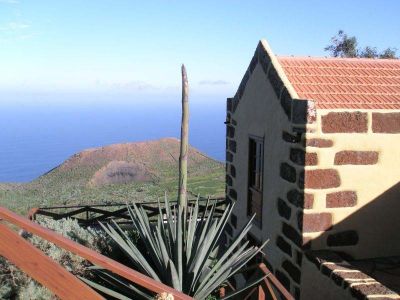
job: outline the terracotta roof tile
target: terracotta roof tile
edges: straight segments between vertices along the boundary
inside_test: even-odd
[[[331,108],[355,108],[378,109],[400,109],[400,60],[384,59],[349,59],[345,58],[277,57],[284,71],[300,98],[306,99],[315,100],[318,108],[330,109]]]

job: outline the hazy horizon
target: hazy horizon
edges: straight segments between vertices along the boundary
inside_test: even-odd
[[[181,79],[180,68],[183,62],[188,70],[191,110],[190,143],[216,159],[223,160],[225,144],[225,100],[234,95],[260,39],[265,37],[276,55],[327,56],[324,48],[339,29],[357,37],[360,47],[371,46],[381,50],[388,47],[400,47],[398,35],[400,23],[397,13],[400,8],[400,2],[396,0],[385,1],[383,6],[372,0],[336,1],[334,6],[318,0],[302,1],[283,0],[279,1],[203,1],[199,2],[106,0],[92,1],[0,0],[0,114],[0,139],[2,143],[0,150],[0,181],[30,180],[52,168],[76,152],[90,147],[119,142],[150,139],[167,136],[179,137]]]
[[[167,137],[180,138],[180,120],[181,116],[180,97],[176,96],[165,97],[161,99],[156,97],[148,97],[131,101],[130,97],[122,101],[112,102],[110,98],[103,95],[105,101],[100,102],[98,98],[89,99],[85,102],[78,105],[79,98],[65,96],[64,101],[50,104],[43,99],[41,104],[27,101],[24,105],[16,103],[2,106],[0,121],[0,139],[2,143],[0,150],[0,182],[26,182],[34,179],[55,167],[77,152],[90,148],[119,143],[152,140]],[[204,98],[192,96],[190,107],[190,144],[216,160],[224,161],[225,155],[225,115],[226,99],[220,98],[209,98],[204,102]]]

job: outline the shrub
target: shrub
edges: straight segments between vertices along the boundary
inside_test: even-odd
[[[0,299],[19,299],[23,300],[32,299],[58,299],[49,290],[38,283],[5,259],[0,256]],[[113,251],[113,242],[103,231],[88,227],[86,229],[81,227],[76,220],[70,219],[55,220],[47,218],[37,222],[42,226],[48,228],[66,237],[87,247],[107,255],[112,255]],[[23,236],[34,245],[73,274],[88,278],[92,278],[92,272],[86,268],[92,264],[82,258],[56,246],[56,245],[34,235],[23,233]]]

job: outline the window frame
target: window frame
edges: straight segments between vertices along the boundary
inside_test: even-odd
[[[255,217],[254,222],[260,229],[262,226],[263,196],[264,174],[264,137],[257,136],[253,135],[249,135],[248,140],[248,153],[247,176],[247,183],[246,187],[247,193],[247,216],[251,217],[255,213],[252,210],[252,198],[251,198],[253,194],[258,194],[260,203],[260,215]],[[254,155],[251,151],[251,143],[254,142],[256,147]],[[257,185],[257,174],[256,176],[258,170],[259,174],[258,183]],[[261,150],[256,148],[261,145]],[[260,160],[257,164],[257,157]],[[255,164],[254,168],[252,168],[252,164]],[[260,151],[260,153],[257,152]]]

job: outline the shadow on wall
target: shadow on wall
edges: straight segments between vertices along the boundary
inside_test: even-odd
[[[314,250],[327,249],[343,253],[348,260],[381,257],[396,256],[400,255],[400,182],[399,182],[366,205],[362,207],[335,225],[318,237],[310,241],[311,245],[307,245]],[[368,189],[368,183],[367,181],[364,188]],[[338,210],[343,210],[347,208],[335,208]]]

